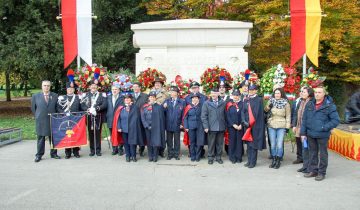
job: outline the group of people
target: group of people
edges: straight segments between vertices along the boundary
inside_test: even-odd
[[[35,162],[39,162],[44,154],[45,137],[48,136],[51,143],[50,122],[49,113],[56,113],[87,111],[87,125],[90,147],[90,156],[101,156],[101,136],[102,124],[106,122],[111,134],[112,155],[125,155],[127,162],[137,162],[137,149],[140,156],[144,156],[145,145],[147,147],[148,161],[157,162],[159,157],[165,157],[165,149],[167,149],[166,160],[180,160],[181,132],[184,132],[183,143],[188,147],[190,160],[199,162],[205,154],[205,148],[207,144],[207,154],[208,164],[223,163],[222,158],[224,147],[230,161],[234,164],[242,162],[244,154],[244,145],[248,145],[246,150],[247,158],[246,167],[251,168],[256,167],[258,152],[266,148],[266,132],[270,148],[271,168],[279,169],[284,153],[284,138],[289,129],[293,130],[296,136],[297,148],[297,160],[293,163],[303,163],[303,167],[297,171],[305,173],[304,177],[313,177],[317,180],[324,180],[328,163],[327,154],[327,144],[331,130],[339,124],[339,117],[331,97],[327,96],[325,88],[321,87],[313,89],[306,87],[301,88],[300,97],[291,106],[282,88],[275,88],[271,97],[264,107],[263,98],[257,94],[258,86],[244,81],[228,95],[229,85],[222,81],[218,87],[212,87],[209,98],[200,92],[200,84],[194,81],[190,85],[191,93],[183,99],[179,96],[180,89],[174,85],[167,91],[163,88],[164,82],[157,78],[153,83],[153,88],[148,95],[141,91],[141,83],[133,83],[132,92],[121,93],[120,86],[114,82],[110,94],[98,92],[98,82],[92,80],[88,92],[79,96],[74,94],[75,90],[73,83],[67,83],[66,95],[60,96],[50,91],[50,81],[42,81],[42,93],[32,95],[32,110],[35,116],[38,139]],[[65,159],[70,158],[72,154],[79,159],[79,148],[65,149]],[[51,158],[60,159],[55,149],[51,149]]]

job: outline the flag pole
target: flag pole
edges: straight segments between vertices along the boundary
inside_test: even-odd
[[[80,71],[80,67],[81,63],[80,57],[81,56],[77,55],[77,70]]]
[[[306,68],[306,63],[307,59],[306,58],[306,54],[304,54],[303,57],[303,79],[307,73]]]

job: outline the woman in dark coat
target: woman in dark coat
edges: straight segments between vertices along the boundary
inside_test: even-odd
[[[228,149],[229,159],[234,165],[236,162],[240,163],[242,162],[243,148],[243,144],[242,139],[243,135],[243,131],[241,123],[242,123],[242,108],[243,104],[240,100],[240,96],[241,94],[239,90],[235,89],[232,93],[233,99],[227,103],[226,108],[226,116],[227,126],[229,134],[229,145]]]
[[[199,93],[194,93],[196,94],[192,94],[189,96],[191,99],[191,103],[186,106],[184,110],[183,123],[184,128],[185,130],[184,139],[184,143],[189,141],[190,149],[190,155],[191,161],[195,161],[199,162],[201,157],[202,148],[205,144],[205,135],[201,119],[201,109],[202,107],[200,103],[200,97],[201,97]]]
[[[156,93],[157,92],[153,91],[149,93],[149,102],[144,105],[141,111],[141,117],[142,123],[145,129],[148,151],[149,161],[152,162],[152,161],[157,162],[158,157],[159,153],[159,148],[165,148],[165,120],[163,107],[156,102]]]
[[[136,156],[136,145],[144,145],[141,129],[141,119],[139,107],[133,104],[132,97],[133,95],[129,94],[124,96],[124,106],[119,106],[115,114],[118,118],[114,120],[114,124],[117,123],[117,128],[119,133],[121,134],[122,140],[124,143],[126,158],[127,163],[131,161],[135,162],[137,161]]]

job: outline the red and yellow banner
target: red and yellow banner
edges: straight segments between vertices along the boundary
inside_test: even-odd
[[[290,0],[291,24],[291,66],[293,65],[305,54],[315,66],[318,66],[318,54],[319,40],[321,20],[321,15],[320,0]]]
[[[330,137],[328,144],[328,148],[348,158],[349,159],[360,161],[360,134],[348,132],[342,130],[336,129],[334,129]]]

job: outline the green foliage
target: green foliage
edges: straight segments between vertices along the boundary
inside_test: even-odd
[[[35,126],[35,121],[33,117],[29,116],[18,116],[14,117],[1,117],[0,120],[0,128],[7,128],[12,127],[21,128],[22,130],[22,135],[24,140],[32,140],[36,139]]]

